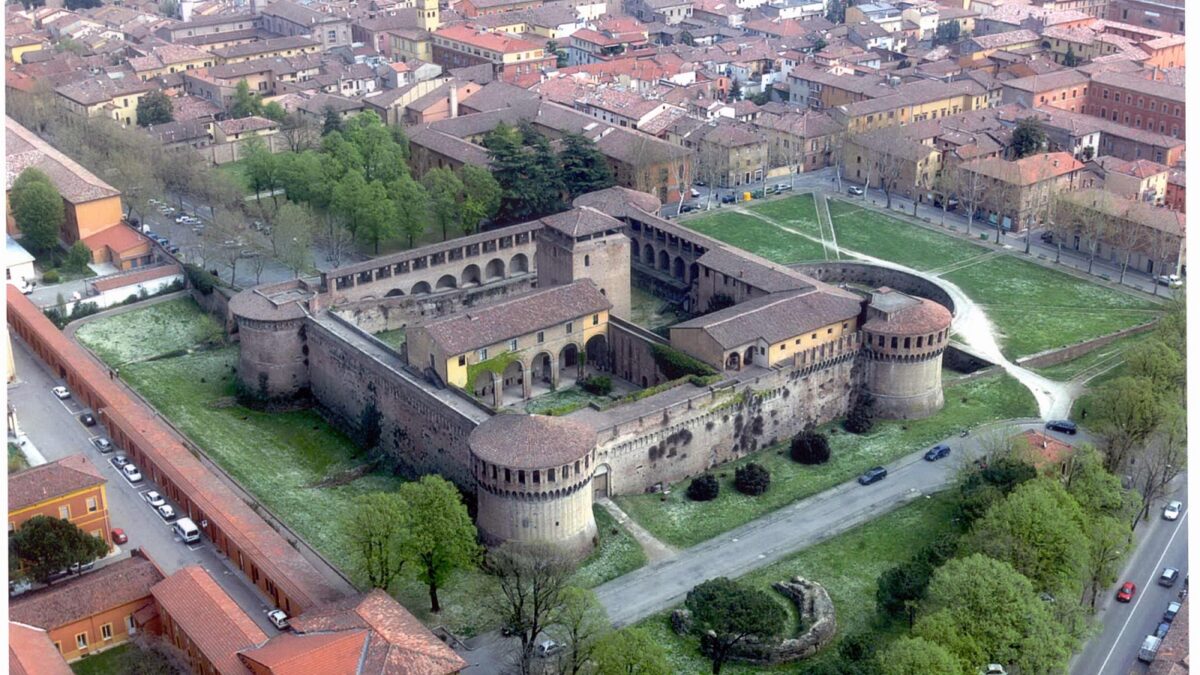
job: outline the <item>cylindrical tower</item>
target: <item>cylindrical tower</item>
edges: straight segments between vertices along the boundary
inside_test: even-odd
[[[277,399],[296,395],[309,387],[309,377],[305,325],[307,314],[305,303],[311,294],[296,282],[283,283],[246,290],[234,296],[229,303],[230,310],[237,322],[240,346],[238,376],[247,391],[262,399]]]
[[[531,415],[499,414],[476,427],[469,436],[471,468],[477,486],[479,531],[490,546],[506,542],[551,543],[581,557],[592,550],[597,531],[592,509],[592,478],[596,433],[588,426],[565,418]]]
[[[867,308],[867,319],[862,328],[867,356],[866,390],[873,398],[873,412],[881,418],[910,419],[927,417],[940,409],[944,403],[941,380],[942,356],[948,341],[952,316],[947,308],[931,300],[907,295],[885,287],[874,292]]]

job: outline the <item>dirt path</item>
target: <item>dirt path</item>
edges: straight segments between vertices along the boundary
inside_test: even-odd
[[[642,548],[647,557],[648,565],[675,558],[678,554],[677,549],[660,541],[631,518],[611,500],[606,498],[601,498],[596,502],[607,511],[624,527],[629,531]]]

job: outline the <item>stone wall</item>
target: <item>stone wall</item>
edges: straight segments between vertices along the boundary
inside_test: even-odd
[[[963,373],[973,373],[993,366],[994,364],[972,351],[964,345],[952,342],[947,345],[942,357],[942,365],[946,368]]]
[[[504,300],[511,296],[531,291],[536,286],[536,278],[530,274],[520,277],[482,286],[426,296],[398,296],[349,302],[336,306],[333,311],[366,332],[375,333],[407,327],[410,323],[418,323],[473,307],[483,306]]]
[[[1157,320],[1129,328],[1060,349],[1043,352],[1020,359],[1016,363],[1027,368],[1037,368],[1046,367],[1071,360],[1097,349],[1101,348],[1121,338],[1151,331],[1157,326]]]
[[[239,351],[238,376],[245,387],[255,395],[265,400],[300,395],[307,391],[309,383],[308,364],[308,349],[305,338],[306,331],[304,318],[284,321],[263,321],[241,318],[238,322],[241,344]]]
[[[897,269],[869,263],[841,261],[817,263],[803,263],[790,265],[791,268],[827,283],[834,284],[843,283],[877,288],[886,286],[905,293],[929,299],[945,306],[954,314],[956,310],[953,300],[947,291],[934,281]]]
[[[199,306],[219,321],[225,333],[233,340],[237,340],[237,323],[229,309],[229,300],[238,292],[221,286],[214,286],[213,292],[206,295],[193,288],[189,288],[189,293]]]
[[[608,336],[612,361],[612,370],[615,375],[644,388],[653,387],[667,380],[654,359],[651,344],[668,344],[666,340],[638,326],[610,316]]]

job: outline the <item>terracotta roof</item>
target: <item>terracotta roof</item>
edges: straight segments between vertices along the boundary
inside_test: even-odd
[[[95,280],[90,284],[99,292],[103,292],[124,287],[131,286],[153,280],[175,275],[179,275],[183,272],[178,265],[170,264],[136,269],[128,272],[105,277]]]
[[[99,567],[95,570],[39,590],[27,593],[11,601],[9,611],[11,620],[49,630],[75,622],[130,603],[150,602],[151,588],[164,579],[163,575],[154,563],[136,553],[128,558]]]
[[[1067,152],[1038,153],[1015,161],[1010,161],[997,157],[973,160],[962,165],[965,169],[1015,185],[1029,186],[1054,177],[1065,175],[1083,168],[1083,164]]]
[[[949,327],[953,319],[951,312],[943,305],[927,299],[907,295],[882,286],[873,293],[869,306],[869,318],[863,326],[864,330],[879,334],[904,336],[934,333]]]
[[[299,49],[309,47],[319,47],[322,43],[318,39],[305,35],[265,39],[242,44],[231,45],[212,50],[212,54],[222,58],[235,58],[291,49]]]
[[[1016,437],[1026,440],[1035,469],[1041,470],[1047,467],[1060,464],[1068,458],[1074,451],[1073,446],[1053,438],[1034,428],[1023,432]]]
[[[309,7],[291,2],[287,0],[278,0],[261,11],[264,16],[274,16],[298,25],[309,26],[347,19],[343,16],[337,16],[318,11]]]
[[[104,485],[107,481],[84,454],[75,454],[59,460],[20,471],[9,475],[8,480],[8,507],[10,513],[22,509],[74,492],[98,485]]]
[[[1092,77],[1093,85],[1099,84],[1162,98],[1183,104],[1186,100],[1184,87],[1170,84],[1164,81],[1150,80],[1141,73],[1125,73],[1108,71],[1096,73]]]
[[[777,293],[752,299],[672,326],[671,331],[691,329],[702,330],[724,349],[738,348],[761,340],[771,345],[831,324],[856,318],[862,308],[859,298],[817,290],[807,292],[796,291]]]
[[[544,46],[534,42],[514,37],[504,33],[490,33],[477,30],[466,24],[444,27],[433,32],[435,36],[479,48],[502,53],[511,53],[541,50]]]
[[[414,330],[427,332],[439,349],[447,356],[462,354],[593,314],[611,309],[612,303],[602,294],[591,279],[581,279],[570,284],[537,290],[484,308],[473,309],[432,320]],[[576,327],[582,332],[583,325]]]
[[[250,117],[223,120],[215,123],[225,134],[233,134],[272,128],[276,127],[277,123],[269,119],[256,116],[248,116]]]
[[[7,172],[6,189],[11,189],[13,182],[25,168],[34,167],[47,174],[65,200],[77,204],[119,195],[117,190],[10,118],[6,116],[6,168]]]
[[[208,572],[198,565],[190,565],[183,568],[153,586],[150,590],[161,609],[191,641],[218,672],[223,674],[246,673],[246,668],[236,656],[239,651],[266,643],[267,636],[211,577]]]
[[[580,460],[594,448],[596,440],[596,430],[584,424],[564,417],[516,414],[494,415],[471,431],[468,441],[472,452],[481,460],[504,467],[519,469],[543,469],[559,467]]]
[[[1031,42],[1037,42],[1039,39],[1038,35],[1032,31],[1027,29],[1018,30],[986,35],[972,37],[970,40],[983,49],[996,49]]]
[[[245,290],[232,297],[229,303],[229,310],[236,317],[267,321],[278,321],[299,319],[307,315],[307,301],[313,294],[305,289],[302,282],[298,280],[290,280],[271,285],[264,285]]]
[[[59,87],[55,90],[59,95],[83,105],[93,105],[106,102],[118,97],[148,92],[155,88],[153,84],[142,81],[132,76],[115,79],[105,77],[91,78]]]
[[[593,208],[584,206],[577,207],[570,210],[542,218],[547,227],[558,231],[570,237],[578,237],[615,229],[620,230],[624,229],[624,224],[613,217]]]
[[[97,250],[105,246],[120,255],[147,244],[149,240],[128,225],[118,224],[83,239],[84,243],[92,250]]]
[[[661,201],[653,195],[618,186],[580,195],[573,200],[572,207],[590,207],[616,218],[623,218],[633,210],[653,214],[657,214],[662,207]]]
[[[388,675],[400,673],[407,675],[447,675],[464,669],[469,665],[441,641],[402,606],[381,590],[375,589],[362,596],[315,608],[291,620],[293,630],[302,635],[341,631],[353,631],[365,628],[372,632],[358,672],[362,675]]]
[[[46,630],[9,620],[9,661],[10,675],[72,675],[73,671],[66,663],[61,654],[55,647]]]
[[[267,641],[265,645],[239,652],[238,657],[248,665],[252,664],[269,670],[272,675],[305,675],[316,673],[323,675],[357,675],[359,665],[369,634],[366,629],[306,635],[283,633]]]
[[[812,279],[800,273],[782,266],[748,254],[740,250],[717,247],[706,252],[697,260],[698,264],[724,274],[741,282],[769,293],[796,290],[810,290],[815,287]]]

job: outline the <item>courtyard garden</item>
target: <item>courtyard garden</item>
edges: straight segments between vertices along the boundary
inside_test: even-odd
[[[631,319],[633,323],[641,327],[664,336],[668,335],[670,326],[688,319],[690,315],[678,308],[678,306],[636,285],[631,285]]]
[[[785,264],[807,261],[820,261],[826,259],[824,246],[818,242],[795,233],[781,229],[759,218],[739,212],[729,210],[715,213],[710,213],[680,221],[685,226],[778,263]]]
[[[614,499],[631,517],[662,541],[681,548],[692,546],[796,501],[850,480],[870,466],[889,463],[954,435],[960,430],[991,421],[1037,415],[1037,405],[1031,393],[1012,377],[1001,374],[950,386],[945,390],[945,406],[938,414],[922,420],[878,421],[870,433],[860,436],[844,432],[836,422],[819,429],[829,435],[831,459],[822,465],[808,466],[797,463],[788,456],[788,438],[735,462],[717,467],[713,471],[721,485],[719,497],[709,502],[692,501],[686,497],[687,480],[671,485],[669,495],[649,494],[619,496]],[[737,491],[733,484],[736,467],[752,461],[762,465],[771,473],[771,489],[759,496],[747,496]]]
[[[406,328],[398,328],[400,329],[386,330],[374,334],[374,337],[378,339],[394,349],[398,350],[402,349],[406,341]]]

